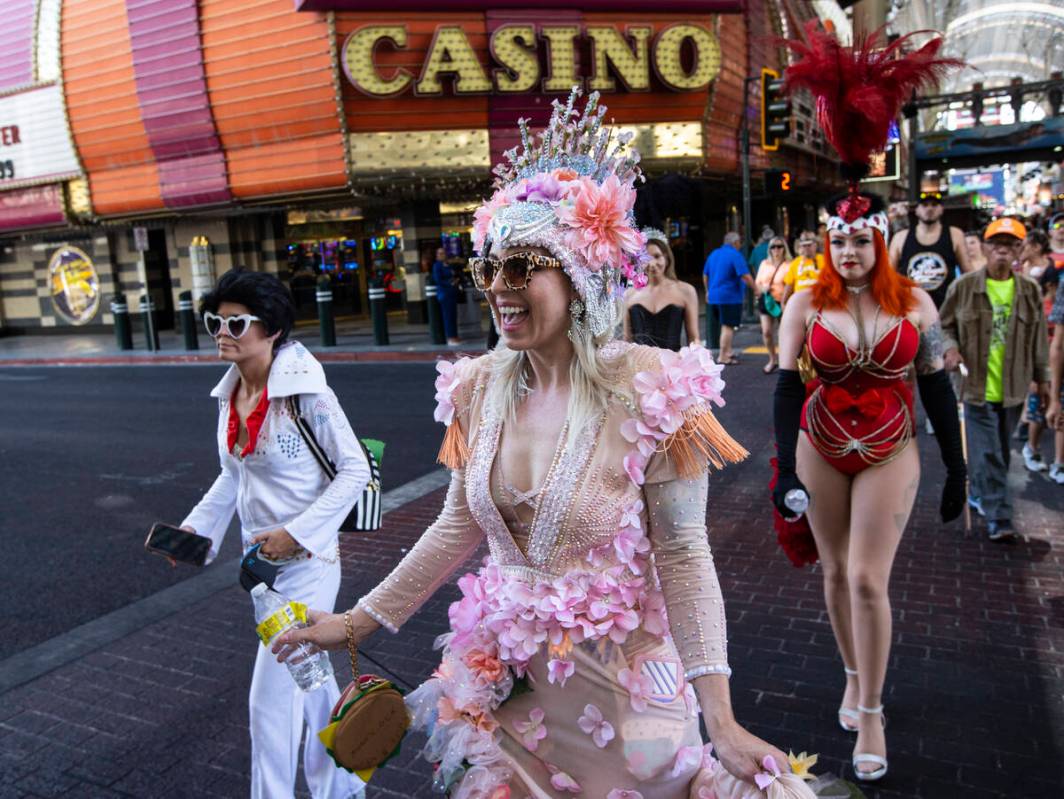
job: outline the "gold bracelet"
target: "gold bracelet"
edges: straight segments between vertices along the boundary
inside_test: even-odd
[[[352,670],[353,680],[357,681],[359,676],[357,660],[357,647],[354,640],[353,623],[350,608],[344,614],[347,644]]]

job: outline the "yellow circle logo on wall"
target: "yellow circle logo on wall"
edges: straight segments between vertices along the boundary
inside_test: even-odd
[[[77,247],[65,246],[54,252],[49,262],[49,270],[52,302],[57,313],[73,325],[82,325],[88,323],[95,317],[100,305],[100,295],[99,278],[90,257]]]

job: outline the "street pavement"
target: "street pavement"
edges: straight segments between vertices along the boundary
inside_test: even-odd
[[[1025,471],[1017,456],[1010,473],[1023,540],[1011,545],[989,543],[979,519],[969,539],[959,521],[943,526],[936,513],[944,473],[932,438],[920,434],[923,476],[915,510],[898,554],[891,586],[895,627],[886,691],[891,773],[868,797],[899,798],[1060,797],[1064,724],[1064,533],[1061,488]],[[87,651],[84,642],[67,661],[0,694],[0,797],[238,797],[247,795],[249,764],[246,699],[256,644],[248,599],[234,583],[220,583],[217,589],[176,606],[143,599],[117,611],[139,610],[141,623]],[[760,374],[760,357],[747,353],[741,366],[726,369],[728,405],[718,413],[722,421],[752,453],[750,460],[712,476],[708,527],[727,607],[733,700],[738,720],[784,749],[820,753],[817,772],[845,773],[854,738],[840,731],[834,718],[844,682],[823,604],[818,568],[794,569],[775,545],[766,493],[774,379]],[[437,515],[445,491],[433,485],[432,457],[442,431],[413,425],[415,415],[431,419],[431,371],[427,365],[387,366],[387,392],[397,380],[420,382],[422,400],[396,390],[386,408],[412,427],[414,448],[395,460],[420,464],[422,494],[388,511],[380,533],[342,538],[344,580],[337,606],[346,607],[383,577]],[[431,642],[446,629],[446,606],[458,595],[452,581],[395,636],[381,631],[366,644],[364,668],[386,673],[405,685],[417,685],[437,663]],[[400,756],[374,776],[369,798],[430,797],[431,769],[417,755],[423,740],[410,735]],[[60,546],[71,526],[92,519],[92,505],[64,514],[61,440],[58,436],[52,464],[56,511],[39,510],[40,534]],[[373,366],[354,365],[342,396],[349,410],[365,404]],[[212,382],[199,366],[179,369],[180,392],[199,399]],[[129,438],[107,448],[105,461],[120,459],[137,434],[145,442],[145,416],[131,416]],[[138,391],[174,392],[176,381],[146,367]],[[44,593],[26,623],[31,627],[59,611]],[[174,510],[201,488],[174,480]],[[90,404],[85,418],[134,413]],[[110,572],[144,568],[142,555],[133,567],[116,562]],[[17,463],[27,465],[33,448],[24,443]],[[50,393],[70,393],[77,385],[59,382]],[[166,417],[157,417],[157,436],[171,429]],[[52,381],[67,373],[98,370],[51,370]],[[337,674],[345,678],[343,657],[334,658]],[[346,374],[329,367],[334,386]],[[194,427],[212,424],[209,410]],[[17,469],[5,467],[5,486]],[[7,402],[5,416],[21,403]],[[28,410],[20,426],[32,426]],[[192,441],[183,427],[179,441]]]
[[[220,472],[215,440],[217,401],[208,395],[227,367],[216,362],[210,365],[71,368],[24,367],[0,369],[0,516],[2,520],[5,578],[0,659],[193,576],[196,570],[185,565],[172,570],[163,559],[145,554],[142,544],[153,522],[180,523]],[[327,364],[327,375],[357,433],[387,441],[383,470],[389,486],[399,486],[436,468],[424,442],[437,440],[440,427],[432,420],[434,367],[431,363]],[[234,524],[218,558],[220,563],[239,556],[239,535]]]

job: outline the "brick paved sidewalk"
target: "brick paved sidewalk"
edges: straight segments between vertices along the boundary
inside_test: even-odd
[[[895,628],[886,699],[891,775],[870,798],[1060,797],[1064,700],[1064,535],[1060,488],[1027,473],[1015,459],[1012,474],[1023,541],[1012,546],[989,543],[977,521],[975,538],[965,540],[959,522],[943,527],[936,515],[942,472],[933,440],[921,433],[924,472],[918,504],[898,556],[892,582]],[[247,794],[249,763],[246,700],[256,642],[247,597],[234,586],[0,697],[0,797],[241,797]],[[792,568],[773,543],[765,494],[769,445],[764,411],[772,384],[753,364],[728,371],[731,402],[721,413],[723,420],[755,454],[749,461],[714,477],[711,483],[711,537],[728,610],[735,714],[752,731],[785,748],[820,753],[820,770],[844,774],[854,739],[839,730],[834,717],[844,681],[821,597],[819,570]],[[338,605],[347,606],[385,574],[435,516],[445,492],[439,490],[388,515],[382,533],[344,540],[345,579]],[[447,604],[458,594],[452,584],[444,589],[396,636],[381,632],[368,643],[367,656],[410,685],[421,681],[436,664],[431,642],[445,629]],[[374,777],[369,798],[430,797],[430,769],[416,754],[421,741],[411,737],[400,756]],[[337,673],[345,677],[343,659],[336,657]]]

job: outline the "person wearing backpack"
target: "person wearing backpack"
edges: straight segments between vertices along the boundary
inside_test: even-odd
[[[258,544],[258,555],[279,566],[273,587],[291,599],[316,608],[334,606],[341,578],[338,532],[371,479],[371,466],[319,363],[301,343],[286,341],[295,321],[294,304],[285,285],[273,274],[234,269],[221,277],[214,289],[202,298],[200,309],[207,330],[230,369],[210,394],[218,399],[217,445],[222,468],[218,477],[181,526],[212,540],[208,563],[216,556],[234,513],[240,518],[243,552]],[[364,785],[357,776],[336,768],[315,733],[329,723],[330,711],[340,694],[335,678],[309,694],[300,691],[284,666],[259,645],[249,695],[251,750],[251,798],[272,799],[294,796],[299,745],[308,726],[303,758],[305,778],[314,799],[344,798],[363,795]],[[324,453],[334,470],[328,474],[319,459]]]

